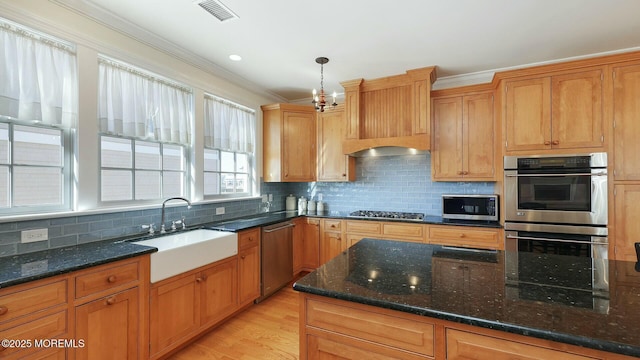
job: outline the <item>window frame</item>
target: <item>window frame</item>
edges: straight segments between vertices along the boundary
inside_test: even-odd
[[[37,214],[48,213],[67,212],[73,210],[73,177],[75,173],[73,160],[75,153],[74,149],[75,141],[74,130],[60,126],[55,126],[44,124],[38,122],[18,121],[4,115],[0,115],[0,123],[7,124],[8,128],[9,153],[8,156],[9,164],[2,164],[1,166],[7,166],[9,169],[9,179],[10,183],[8,191],[9,201],[9,207],[0,207],[0,215],[4,216]],[[21,167],[61,168],[62,181],[61,188],[61,205],[32,205],[14,206],[14,173],[13,169],[16,164],[14,162],[14,148],[15,144],[14,140],[15,126],[19,126],[55,130],[61,132],[61,166],[33,165],[16,165]]]
[[[244,152],[238,152],[210,147],[204,147],[203,153],[205,153],[209,150],[218,152],[219,170],[206,170],[206,166],[203,165],[203,197],[205,200],[228,199],[250,198],[255,196],[256,188],[256,182],[255,177],[256,167],[255,154]],[[245,175],[247,176],[247,185],[246,183],[247,192],[238,192],[226,193],[222,192],[223,184],[222,174],[234,174],[234,180],[236,180],[238,174]],[[219,193],[215,194],[207,194],[206,184],[204,178],[206,174],[218,174],[218,189]],[[222,171],[222,152],[230,153],[233,154],[234,162],[234,171]],[[242,154],[247,156],[247,172],[238,172],[238,167],[237,154]]]
[[[189,198],[191,186],[189,181],[190,177],[191,159],[191,155],[190,146],[183,144],[138,138],[130,136],[122,136],[110,134],[98,133],[98,186],[97,190],[98,194],[98,206],[105,207],[121,206],[125,207],[135,205],[156,204],[167,197],[178,196]],[[122,170],[131,172],[131,184],[132,198],[127,200],[103,200],[102,193],[102,185],[103,180],[102,173],[103,170]],[[104,167],[102,163],[102,141],[103,137],[118,139],[124,139],[130,141],[131,157],[131,168],[115,167]],[[136,199],[136,171],[146,171],[158,172],[160,175],[160,197],[151,199]],[[136,168],[136,142],[151,143],[158,144],[160,149],[160,164],[159,169]],[[165,145],[182,147],[182,152],[183,170],[180,171],[164,169],[164,149]],[[164,172],[177,173],[182,173],[182,180],[183,186],[181,195],[164,195]]]

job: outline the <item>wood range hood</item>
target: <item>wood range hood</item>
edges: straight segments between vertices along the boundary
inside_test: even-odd
[[[345,105],[347,125],[346,138],[342,143],[342,153],[353,156],[365,156],[373,148],[378,155],[392,155],[406,153],[424,152],[430,150],[430,114],[431,110],[430,98],[431,86],[435,80],[435,66],[409,70],[404,74],[370,80],[358,79],[340,83],[345,88]]]

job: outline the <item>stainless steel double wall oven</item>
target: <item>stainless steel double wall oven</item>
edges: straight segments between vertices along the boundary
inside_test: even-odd
[[[506,259],[507,281],[513,284],[561,287],[565,284],[579,284],[574,290],[596,296],[608,297],[608,289],[607,174],[607,153],[591,153],[589,154],[525,156],[504,156],[505,248],[511,255]],[[554,279],[548,279],[546,283],[534,279],[535,269],[525,269],[520,260],[533,254],[555,254],[579,257],[591,263],[591,271],[578,274],[560,274]],[[594,308],[605,308],[601,301]]]

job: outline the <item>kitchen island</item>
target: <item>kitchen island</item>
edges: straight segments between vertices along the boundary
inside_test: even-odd
[[[369,358],[384,359],[510,359],[625,359],[640,357],[640,273],[636,273],[633,262],[608,261],[609,292],[588,291],[583,282],[584,274],[592,271],[592,260],[558,255],[520,255],[506,251],[467,251],[434,245],[365,239],[293,284],[300,293],[301,328],[300,343],[301,360],[331,355],[347,359]],[[513,260],[514,256],[518,257],[518,271],[539,274],[540,283],[511,281],[516,274],[506,274],[505,263]],[[546,286],[544,279],[559,274],[575,274],[576,284],[570,284],[571,276],[565,277],[563,286]]]

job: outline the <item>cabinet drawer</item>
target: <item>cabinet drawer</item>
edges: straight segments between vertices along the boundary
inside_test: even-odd
[[[76,276],[75,281],[75,297],[79,298],[130,283],[134,284],[139,278],[139,266],[138,261],[124,264],[107,267],[108,266],[98,267],[94,271]]]
[[[379,360],[419,360],[432,359],[434,358],[422,355],[404,351],[400,349],[390,347],[376,344],[351,337],[343,336],[325,331],[315,330],[308,333],[306,337],[307,359],[329,359],[352,360],[372,359]]]
[[[381,234],[382,225],[380,222],[368,221],[346,221],[346,232],[349,233],[375,234]]]
[[[0,324],[13,319],[59,305],[67,303],[67,280],[63,280],[45,285],[33,287],[0,296]]]
[[[3,339],[30,341],[31,347],[20,346],[16,346],[5,348],[0,345],[0,358],[4,358],[13,355],[17,357],[21,357],[29,353],[43,349],[34,345],[35,340],[41,340],[61,338],[67,333],[67,310],[56,313],[33,320],[15,325],[11,324],[6,324],[11,327],[6,329],[0,328]]]
[[[238,248],[243,249],[258,245],[260,240],[260,229],[256,227],[256,229],[245,231],[240,232],[238,235]]]
[[[429,356],[434,356],[434,324],[420,321],[412,317],[411,319],[383,314],[314,300],[307,300],[306,307],[306,319],[307,325],[376,343],[410,351]]]
[[[446,347],[447,359],[455,360],[458,359],[507,359],[540,360],[554,359],[573,360],[593,360],[594,358],[553,350],[532,345],[485,336],[457,330],[446,329]]]
[[[500,231],[492,229],[483,229],[449,226],[430,226],[429,233],[429,242],[435,244],[456,246],[491,249],[504,249],[503,243],[500,238]]]
[[[384,235],[390,238],[395,238],[401,240],[415,240],[422,241],[424,238],[425,230],[424,232],[425,225],[419,225],[395,223],[383,223],[383,235]]]
[[[341,220],[332,220],[324,219],[323,222],[324,230],[327,231],[340,231],[341,229]]]

